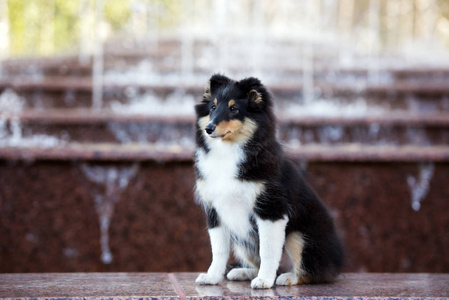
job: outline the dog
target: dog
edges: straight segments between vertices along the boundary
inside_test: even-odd
[[[308,185],[295,165],[287,159],[276,136],[276,123],[271,95],[258,78],[251,77],[236,81],[221,74],[213,74],[206,87],[200,104],[195,105],[197,119],[195,138],[196,143],[195,160],[196,181],[195,194],[197,201],[204,207],[212,251],[212,261],[207,273],[200,274],[196,280],[197,284],[219,284],[224,278],[231,249],[242,266],[229,271],[226,276],[228,280],[251,280],[251,288],[270,288],[274,285],[289,285],[333,282],[341,271],[344,259],[343,248],[332,219],[324,205]],[[279,268],[281,260],[287,261],[287,269]],[[277,277],[277,271],[283,272]]]

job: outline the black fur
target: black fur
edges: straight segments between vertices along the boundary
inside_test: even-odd
[[[331,282],[341,271],[344,259],[343,248],[335,229],[333,221],[324,205],[305,181],[301,174],[294,164],[286,158],[280,144],[276,138],[276,121],[273,112],[273,98],[257,78],[248,78],[238,81],[230,79],[223,75],[215,74],[210,79],[210,85],[206,89],[202,102],[195,107],[198,119],[209,115],[213,99],[245,99],[239,102],[240,113],[236,118],[249,118],[257,124],[257,129],[243,147],[247,158],[239,167],[238,178],[245,181],[265,181],[265,190],[257,199],[253,210],[255,215],[262,219],[276,221],[287,215],[289,219],[286,230],[286,235],[293,231],[299,231],[305,239],[305,246],[303,250],[302,267],[310,276],[312,283]],[[207,154],[209,149],[202,130],[197,121],[196,128],[196,143],[198,148],[203,148]],[[219,225],[219,217],[214,209],[206,207],[208,227],[212,228]],[[252,251],[258,249],[257,245],[252,245]],[[197,177],[203,177],[197,168]],[[234,241],[243,244],[249,241]],[[259,96],[262,101],[256,101]]]
[[[207,224],[208,228],[213,228],[219,226],[219,218],[217,213],[215,209],[211,207],[206,207],[205,211],[206,213]]]

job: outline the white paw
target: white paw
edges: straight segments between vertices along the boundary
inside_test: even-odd
[[[227,275],[227,279],[230,280],[251,280],[257,276],[257,272],[259,272],[255,269],[247,268],[233,268]]]
[[[274,280],[269,281],[260,277],[256,277],[256,278],[252,280],[251,285],[252,288],[257,289],[268,289],[272,287],[273,286]]]
[[[206,285],[213,285],[217,284],[223,280],[223,276],[219,275],[221,276],[212,275],[203,273],[197,277],[196,282],[197,284]]]
[[[294,285],[298,284],[299,278],[299,277],[292,272],[288,272],[290,273],[284,273],[280,275],[279,276],[276,281],[276,285],[285,285],[283,286],[290,285]]]

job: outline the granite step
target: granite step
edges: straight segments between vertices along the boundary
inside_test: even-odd
[[[186,111],[184,115],[149,115],[123,112],[117,113],[108,110],[74,109],[53,109],[51,110],[24,110],[20,112],[4,112],[0,114],[0,120],[2,120],[3,144],[12,139],[31,139],[35,135],[52,137],[66,143],[176,143],[180,145],[192,145],[194,138],[194,117]],[[395,114],[391,113],[354,116],[308,116],[306,112],[298,111],[287,114],[278,114],[278,137],[288,145],[305,145],[310,144],[333,145],[351,144],[374,145],[413,145],[418,146],[449,145],[449,113],[431,113],[423,114],[409,113]]]
[[[187,162],[192,163],[194,146],[190,145],[155,143],[129,143],[125,144],[109,143],[69,143],[49,146],[44,144],[35,143],[31,141],[22,145],[13,145],[0,147],[0,160],[22,161],[94,161],[117,162]],[[422,146],[406,145],[398,146],[386,145],[378,146],[346,143],[341,145],[332,145],[312,144],[296,146],[288,145],[284,146],[287,155],[296,161],[313,162],[327,162],[370,163],[374,162],[385,163],[413,163],[428,162],[445,163],[449,162],[449,145]]]
[[[323,105],[331,110],[340,108],[349,109],[353,107],[366,113],[373,111],[410,111],[415,113],[426,112],[449,112],[449,86],[445,83],[433,82],[381,84],[364,83],[360,84],[349,84],[317,83],[314,88],[315,101],[305,103],[303,85],[300,80],[290,83],[286,80],[283,84],[268,85],[280,110],[289,110],[293,107],[313,109],[323,109]],[[79,77],[59,77],[40,79],[0,79],[0,95],[7,93],[16,95],[23,107],[41,109],[64,108],[92,108],[92,101],[93,85],[90,77]],[[171,78],[169,84],[162,81],[151,82],[151,77],[140,77],[134,80],[132,75],[128,76],[124,75],[124,80],[110,81],[106,79],[103,87],[102,108],[110,108],[115,105],[133,105],[145,103],[163,105],[170,102],[194,102],[201,98],[204,83],[209,78],[210,74],[204,74],[198,84],[186,84],[182,76]]]
[[[375,299],[443,299],[449,296],[449,290],[447,286],[449,279],[449,274],[394,274],[348,273],[341,275],[339,280],[334,284],[305,285],[288,287],[278,286],[265,290],[254,290],[249,287],[249,281],[238,282],[225,281],[219,285],[211,286],[200,286],[194,283],[197,273],[65,273],[49,274],[0,274],[0,299],[109,299],[113,300],[132,299],[162,299],[166,300],[207,299],[307,299],[358,299],[362,300]]]
[[[420,80],[416,82],[403,80],[394,82],[384,82],[379,83],[367,81],[341,83],[337,81],[326,80],[315,82],[315,89],[322,92],[324,94],[333,92],[336,96],[354,93],[362,94],[361,93],[378,95],[393,94],[440,95],[447,95],[449,91],[446,80]],[[92,91],[92,78],[90,76],[50,76],[34,78],[26,77],[5,77],[0,79],[0,88],[3,90],[7,88],[26,91],[35,89],[45,91],[57,91],[66,89],[70,89],[84,91]],[[187,82],[180,84],[177,82],[169,83],[159,82],[156,84],[151,82],[151,76],[147,77],[147,80],[141,80],[133,78],[131,73],[129,73],[129,83],[126,80],[105,76],[103,89],[122,89],[126,87],[133,87],[137,89],[153,89],[160,86],[160,89],[173,89],[177,87],[181,87],[189,91],[203,91],[203,86],[192,85]],[[266,86],[274,93],[294,93],[303,89],[302,82],[294,79],[285,80],[281,83],[276,83]],[[184,77],[175,77],[176,80]],[[209,73],[203,75],[211,75]]]
[[[355,56],[350,64],[341,64],[341,59],[333,49],[324,49],[320,44],[312,59],[315,61],[310,74],[310,66],[305,68],[303,54],[303,45],[284,41],[276,41],[276,47],[262,47],[264,60],[257,62],[257,66],[249,67],[243,67],[239,60],[227,61],[226,70],[233,74],[263,73],[277,84],[290,80],[295,82],[302,81],[305,76],[315,82],[358,85],[362,82],[387,83],[393,84],[402,82],[415,84],[421,82],[447,82],[449,75],[449,68],[444,65],[427,64],[423,63],[414,65],[400,61],[396,58],[384,57],[376,61]],[[142,72],[154,75],[172,75],[187,71],[191,77],[208,77],[213,70],[211,66],[217,54],[217,45],[208,41],[201,40],[193,40],[187,55],[191,61],[186,68],[183,57],[186,53],[182,39],[169,39],[147,44],[143,43],[134,44],[114,43],[105,45],[104,62],[104,68],[105,72],[133,74],[143,76]],[[5,78],[22,78],[40,79],[58,76],[85,77],[92,73],[92,57],[66,56],[59,57],[14,59],[2,61],[2,72]],[[244,58],[248,56],[245,40],[242,46],[229,47],[228,51],[237,52],[231,56]],[[284,60],[287,56],[295,59]]]
[[[375,68],[359,66],[341,66],[334,62],[331,62],[320,66],[314,66],[312,77],[315,83],[324,82],[339,84],[351,84],[360,85],[360,81],[373,82],[419,84],[423,82],[439,82],[443,83],[449,81],[449,69],[444,67],[426,66],[418,66],[414,67],[408,66],[397,67],[385,66]],[[93,60],[90,56],[84,59],[73,56],[62,57],[19,59],[2,61],[2,68],[3,76],[10,79],[25,78],[39,80],[61,76],[83,79],[92,75]],[[106,74],[112,73],[139,74],[145,71],[152,74],[166,75],[182,72],[180,58],[174,59],[170,53],[165,53],[163,58],[154,56],[154,49],[150,48],[140,53],[129,49],[124,52],[105,53],[104,70]],[[298,65],[283,65],[278,62],[269,66],[262,65],[258,67],[258,72],[274,74],[278,77],[287,80],[301,82],[306,75],[301,60]],[[192,76],[196,78],[203,76],[207,78],[211,72],[209,67],[195,64],[191,67]],[[238,74],[249,71],[238,66],[229,66],[228,72]]]

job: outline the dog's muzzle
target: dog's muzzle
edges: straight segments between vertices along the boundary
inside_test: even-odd
[[[205,128],[205,132],[206,131],[208,135],[212,135],[215,130],[216,126],[214,124],[210,123],[208,123]]]

